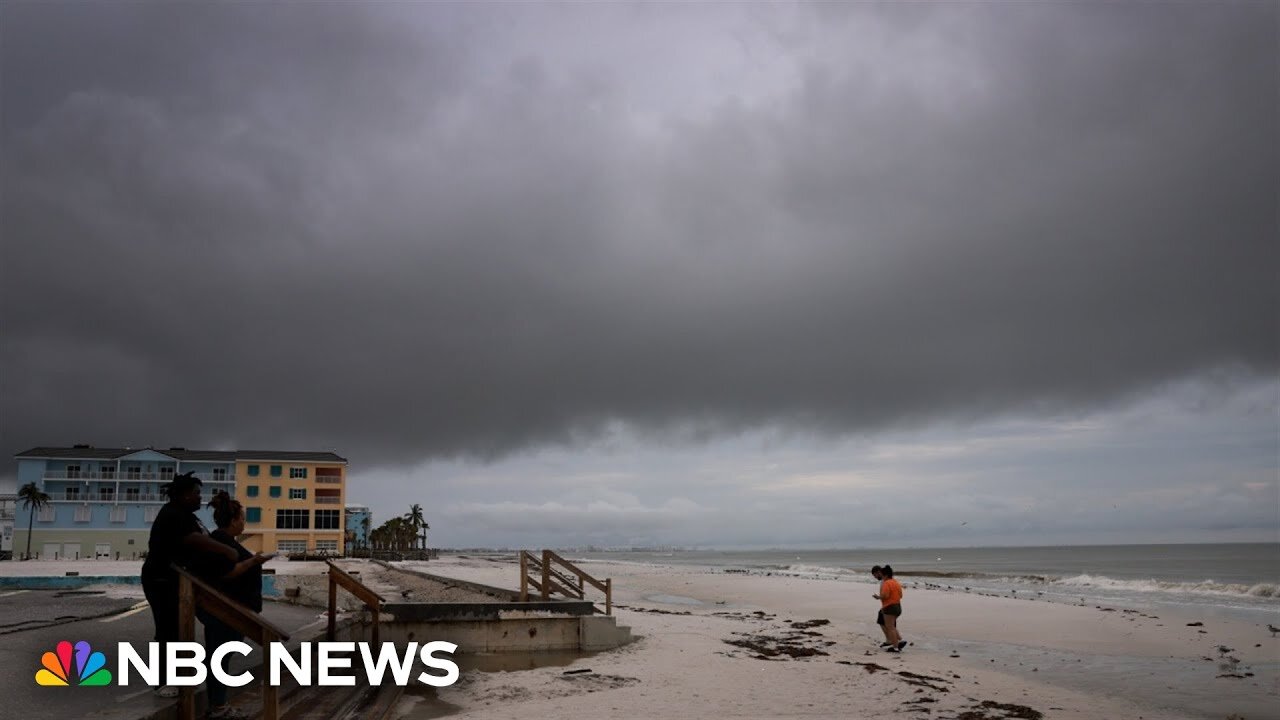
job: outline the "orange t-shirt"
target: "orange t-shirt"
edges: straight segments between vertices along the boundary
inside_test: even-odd
[[[882,581],[880,591],[880,595],[882,607],[887,607],[891,605],[900,603],[903,595],[902,587],[896,579],[889,578]]]

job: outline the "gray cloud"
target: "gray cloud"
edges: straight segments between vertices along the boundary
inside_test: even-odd
[[[547,444],[580,443],[616,420],[642,431],[718,436],[774,425],[836,434],[910,428],[924,423],[1107,408],[1211,370],[1272,377],[1279,366],[1275,6],[860,6],[836,9],[485,8],[345,5],[7,5],[3,6],[3,239],[0,245],[0,445],[8,450],[71,442],[336,448],[366,468],[458,456],[494,458]]]

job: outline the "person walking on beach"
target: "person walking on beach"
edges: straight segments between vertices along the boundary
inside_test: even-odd
[[[903,592],[901,585],[895,578],[891,566],[887,565],[879,568],[882,579],[879,593],[872,596],[881,601],[881,612],[883,616],[886,639],[890,645],[884,648],[889,652],[900,652],[908,643],[902,639],[897,627],[897,621],[902,612],[901,603]]]
[[[217,491],[209,503],[214,512],[216,528],[209,538],[234,551],[236,557],[234,561],[221,556],[209,556],[198,567],[197,572],[219,591],[256,613],[262,611],[262,565],[272,556],[251,553],[235,539],[244,532],[245,520],[244,507],[225,491]],[[249,716],[241,710],[228,705],[228,688],[214,676],[210,666],[206,681],[208,708],[206,720],[247,720]],[[228,642],[238,641],[244,638],[240,633],[211,614],[198,609],[197,614],[204,626],[205,632],[206,658],[211,662],[215,649]]]
[[[169,500],[161,509],[152,523],[149,538],[147,555],[141,570],[141,583],[152,613],[155,629],[155,640],[159,645],[160,686],[155,689],[155,695],[164,698],[177,697],[178,687],[164,684],[167,678],[166,645],[179,639],[178,594],[178,577],[171,567],[172,562],[184,566],[193,558],[206,555],[221,556],[233,561],[236,555],[234,550],[211,539],[207,530],[193,513],[201,507],[201,480],[189,472],[175,477],[162,487]]]
[[[891,640],[889,632],[885,622],[885,617],[883,609],[877,611],[876,622],[884,634],[885,641],[880,644],[881,649],[895,646]],[[871,569],[871,573],[877,582],[882,582],[884,578],[881,566],[876,565]],[[878,599],[878,593],[872,595]]]

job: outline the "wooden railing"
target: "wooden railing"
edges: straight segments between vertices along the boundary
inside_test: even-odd
[[[551,593],[555,592],[581,600],[585,599],[585,585],[590,584],[605,593],[606,607],[606,615],[611,615],[612,605],[612,582],[610,577],[601,582],[551,550],[543,550],[541,559],[529,551],[520,552],[521,580],[520,600],[524,602],[528,600],[531,585],[539,593],[542,600],[549,600]],[[531,571],[537,577],[530,577]]]
[[[179,640],[190,642],[195,640],[195,613],[197,606],[262,647],[262,720],[278,720],[279,714],[278,688],[270,684],[267,668],[270,643],[288,641],[288,633],[248,608],[234,601],[182,568],[172,565],[179,578]],[[187,685],[179,688],[179,720],[194,720],[196,716],[195,699],[195,687]]]
[[[330,561],[326,560],[329,569],[327,641],[335,640],[337,603],[337,588],[340,586],[362,601],[371,614],[372,619],[371,646],[376,649],[379,643],[380,617],[381,604],[385,602],[383,598]]]

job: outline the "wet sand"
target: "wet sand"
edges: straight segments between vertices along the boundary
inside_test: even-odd
[[[514,672],[465,672],[458,684],[437,693],[457,717],[662,718],[868,717],[889,713],[912,717],[990,720],[1009,718],[1280,718],[1280,641],[1260,625],[1129,608],[1056,604],[1028,598],[986,596],[905,582],[903,634],[912,644],[901,656],[880,651],[873,584],[757,573],[728,573],[708,568],[588,561],[583,568],[600,578],[612,576],[617,620],[640,638],[629,646],[561,665]],[[421,565],[438,574],[507,588],[519,584],[514,557],[446,557]],[[423,717],[406,704],[402,718]]]

